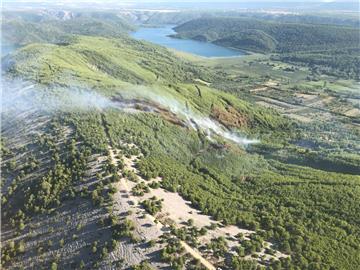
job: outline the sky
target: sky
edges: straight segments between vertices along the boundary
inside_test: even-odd
[[[142,3],[170,3],[183,2],[190,3],[195,2],[193,3],[206,2],[219,3],[223,2],[232,3],[230,2],[237,3],[263,2],[267,2],[269,3],[274,2],[278,3],[301,2],[335,2],[340,3],[349,2],[356,3],[356,0],[299,0],[288,0],[284,1],[278,0],[227,0],[223,1],[219,0],[185,0],[179,1],[175,0],[128,0],[124,1],[114,0],[57,0],[56,3],[73,3],[77,2],[79,3],[83,2],[90,3],[88,2],[107,3],[115,3],[119,4],[124,3],[124,4],[131,3],[141,4]],[[3,0],[3,2],[14,3],[20,3],[30,2],[37,3],[45,2],[52,3],[56,2],[52,0]]]
[[[3,0],[3,7],[11,9],[32,8],[78,8],[83,7],[102,8],[106,9],[111,8],[141,8],[154,9],[158,8],[169,9],[202,9],[206,8],[213,9],[257,9],[261,8],[266,9],[287,9],[291,10],[302,9],[310,10],[313,8],[344,10],[352,11],[356,12],[358,2],[357,0],[286,0],[288,1],[280,0]]]

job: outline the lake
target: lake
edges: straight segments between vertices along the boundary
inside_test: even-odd
[[[192,40],[186,39],[182,39],[172,38],[168,36],[176,33],[172,28],[175,26],[166,26],[164,27],[157,28],[153,28],[141,27],[136,31],[130,34],[134,39],[144,40],[160,45],[193,54],[205,57],[231,57],[245,55],[246,53],[241,51],[227,48],[210,43]]]

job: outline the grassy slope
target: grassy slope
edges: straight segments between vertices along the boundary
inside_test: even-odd
[[[83,36],[77,38],[76,42],[67,46],[32,44],[21,49],[11,57],[13,63],[8,69],[10,73],[23,78],[36,81],[41,84],[91,88],[109,94],[126,93],[130,95],[137,91],[140,95],[155,94],[175,99],[182,106],[187,102],[192,109],[198,113],[207,115],[211,114],[211,107],[216,106],[224,109],[228,106],[231,106],[248,118],[253,127],[276,129],[278,127],[285,127],[289,125],[289,121],[282,117],[274,111],[255,106],[236,98],[232,94],[227,94],[205,86],[201,86],[201,98],[193,82],[197,77],[207,80],[210,75],[205,71],[200,71],[192,64],[176,57],[165,49],[149,45],[130,39],[112,39],[88,37]]]

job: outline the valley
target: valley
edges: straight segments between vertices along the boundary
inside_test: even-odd
[[[201,12],[157,8],[106,10],[79,10],[73,7],[63,11],[35,7],[24,10],[16,9],[4,12],[2,45],[14,48],[2,57],[1,164],[1,266],[5,269],[188,269],[311,270],[356,269],[360,262],[360,106],[357,47],[355,39],[356,21],[349,15],[346,21],[331,13],[326,16],[304,14],[296,16],[283,13],[205,10]],[[167,37],[171,30],[168,25],[174,25],[179,39]],[[293,31],[303,40],[292,47]],[[318,42],[307,40],[303,36],[316,35]],[[328,26],[318,26],[318,20],[334,23]],[[329,37],[337,39],[331,46],[326,42]],[[328,57],[342,48],[344,53]],[[228,49],[237,47],[250,53]],[[201,32],[207,39],[196,37]],[[243,29],[239,35],[234,29]]]
[[[140,28],[131,34],[131,36],[137,39],[144,40],[170,48],[179,50],[205,57],[228,57],[241,56],[247,53],[240,51],[227,48],[204,42],[193,40],[189,40],[173,38],[170,36],[175,34],[172,28],[176,25],[169,26],[153,28],[146,27]]]

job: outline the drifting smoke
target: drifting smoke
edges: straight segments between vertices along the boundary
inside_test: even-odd
[[[249,139],[245,137],[240,136],[234,132],[228,130],[220,124],[212,120],[208,117],[204,117],[196,114],[191,111],[185,106],[172,98],[168,98],[163,96],[156,95],[153,91],[149,91],[149,89],[143,87],[139,87],[132,93],[138,98],[145,98],[162,105],[170,110],[174,114],[179,116],[183,116],[186,120],[188,125],[195,129],[200,129],[206,132],[208,138],[212,141],[212,135],[215,134],[229,140],[241,145],[246,146],[251,144],[255,144],[261,141],[254,139]]]
[[[228,130],[223,126],[207,117],[204,117],[196,114],[173,98],[158,95],[151,89],[144,87],[135,87],[129,91],[121,91],[123,98],[112,100],[94,91],[73,88],[47,89],[43,88],[21,81],[13,81],[3,80],[2,85],[2,112],[11,114],[32,111],[48,112],[67,111],[93,110],[95,109],[102,110],[110,108],[114,108],[127,113],[135,113],[141,111],[157,112],[157,108],[151,106],[152,103],[158,104],[170,111],[177,116],[184,119],[189,126],[196,130],[200,129],[205,132],[210,140],[213,140],[213,135],[217,135],[241,145],[246,146],[250,144],[258,143],[260,141],[248,139]],[[137,105],[141,101],[150,101],[139,109]]]
[[[95,108],[104,109],[115,105],[107,98],[97,93],[79,89],[64,88],[48,90],[29,83],[28,82],[3,80],[2,83],[2,99],[1,97],[2,112],[6,113],[9,112],[20,112],[33,111],[48,112],[63,111],[84,110],[94,109]]]
[[[233,132],[227,130],[219,124],[208,118],[202,118],[194,117],[190,119],[192,120],[191,121],[195,122],[197,126],[206,131],[208,135],[208,138],[212,139],[211,138],[212,133],[214,133],[217,135],[234,142],[241,145],[247,146],[247,145],[259,143],[259,140],[252,139],[248,139],[245,137],[240,136],[237,134]]]

